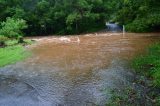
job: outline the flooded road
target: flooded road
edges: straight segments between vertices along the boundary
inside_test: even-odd
[[[109,93],[111,89],[116,88],[120,89],[127,86],[130,86],[132,80],[134,76],[131,70],[128,66],[128,61],[138,54],[143,53],[146,47],[151,44],[159,41],[160,37],[156,33],[152,34],[139,34],[127,33],[124,35],[120,33],[100,33],[96,34],[89,34],[76,36],[58,37],[51,37],[32,38],[38,42],[27,49],[32,52],[32,56],[24,61],[16,64],[7,66],[3,68],[0,68],[0,106],[95,106],[97,105],[104,106],[106,102],[112,94]]]

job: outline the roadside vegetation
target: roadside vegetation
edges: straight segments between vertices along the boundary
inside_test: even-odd
[[[155,44],[149,47],[146,54],[140,56],[134,59],[132,66],[133,66],[137,73],[142,74],[142,75],[147,77],[153,82],[151,83],[153,87],[157,87],[160,88],[160,44],[158,43],[156,44]]]
[[[2,67],[6,65],[12,64],[22,60],[29,56],[31,54],[23,47],[26,45],[32,44],[34,42],[30,40],[24,40],[24,43],[18,43],[18,40],[14,39],[9,39],[5,41],[3,45],[4,46],[0,46],[0,67]],[[0,39],[1,41],[1,36]]]
[[[131,65],[137,75],[133,84],[132,88],[127,88],[127,87],[121,90],[117,90],[117,89],[112,91],[113,96],[112,96],[110,100],[106,105],[107,106],[143,106],[141,105],[150,106],[160,106],[160,43],[158,43],[151,45],[146,51],[146,53],[141,55],[134,58]],[[135,86],[135,85],[139,86],[138,88],[136,87]]]
[[[10,64],[16,63],[18,61],[25,59],[29,54],[25,49],[23,46],[28,45],[26,44],[31,44],[32,43],[31,40],[24,40],[22,34],[23,36],[22,30],[26,28],[27,28],[27,26],[24,20],[21,19],[7,18],[6,22],[2,22],[1,24],[2,28],[0,30],[0,67]]]
[[[148,49],[146,54],[140,56],[134,59],[132,66],[133,66],[133,67],[136,71],[136,73],[140,74],[142,76],[146,77],[147,79],[150,83],[146,84],[146,88],[147,86],[149,90],[148,95],[148,96],[155,104],[155,106],[159,106],[160,104],[160,43],[156,43],[156,44],[151,45]]]

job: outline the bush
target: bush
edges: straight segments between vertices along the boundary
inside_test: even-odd
[[[126,25],[126,29],[127,31],[136,32],[148,32],[156,30],[155,31],[158,29],[159,31],[160,21],[160,14],[151,14],[146,17],[144,18],[138,18],[136,19],[132,22]],[[157,27],[159,28],[156,28]]]
[[[1,23],[2,29],[0,29],[0,34],[10,38],[18,38],[18,37],[23,35],[22,32],[23,29],[27,28],[26,21],[22,19],[19,19],[7,18],[6,22],[3,22]]]
[[[134,20],[133,22],[126,25],[126,29],[127,31],[136,32],[145,32],[149,30],[149,26],[146,21],[145,19],[136,19],[138,20]]]

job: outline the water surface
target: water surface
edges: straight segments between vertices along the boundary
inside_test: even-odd
[[[56,37],[52,36],[48,37],[34,37],[37,43],[26,48],[34,54],[29,58],[22,62],[12,65],[10,65],[0,69],[0,105],[5,106],[93,106],[97,104],[103,106],[111,95],[109,91],[114,88],[122,88],[130,85],[132,80],[134,76],[131,70],[127,65],[129,60],[131,60],[135,55],[143,53],[147,46],[153,43],[158,42],[159,38],[158,33],[142,34],[126,33],[125,35],[120,33],[97,33],[93,34],[89,34],[73,36],[61,37]]]

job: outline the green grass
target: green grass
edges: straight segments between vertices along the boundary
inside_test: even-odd
[[[13,64],[17,62],[18,61],[25,59],[29,54],[29,53],[25,51],[24,47],[20,45],[15,45],[17,46],[9,46],[4,48],[0,48],[0,67],[2,67],[9,64]]]
[[[6,46],[18,45],[16,44],[18,44],[18,40],[16,39],[13,39],[5,41]],[[29,45],[33,43],[34,42],[29,39],[26,39],[24,40],[25,44]]]
[[[5,41],[5,44],[8,46],[10,46],[18,44],[18,40],[14,39],[13,40],[9,40]]]
[[[146,54],[136,57],[133,61],[132,65],[133,67],[136,71],[136,72],[141,74],[151,79],[152,81],[153,86],[160,87],[160,44],[156,43],[158,44],[151,45],[148,49]]]

